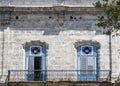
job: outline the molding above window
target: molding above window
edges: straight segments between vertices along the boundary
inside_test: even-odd
[[[33,40],[28,42],[27,42],[23,44],[23,48],[27,47],[28,46],[43,46],[47,48],[47,50],[49,46],[48,43],[47,43],[43,41],[43,42],[39,40],[35,40],[34,42]]]
[[[99,50],[100,46],[100,43],[96,41],[90,40],[81,40],[83,41],[78,41],[74,43],[75,48],[76,48],[83,45],[91,45],[96,46]]]

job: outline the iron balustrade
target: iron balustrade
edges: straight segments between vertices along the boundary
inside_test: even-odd
[[[96,73],[96,70],[87,70],[89,72],[85,73],[82,72],[87,71],[85,70],[10,70],[8,72],[8,82],[12,82],[23,81],[28,81],[26,82],[33,81],[89,81],[93,80],[94,77],[84,77],[84,79],[82,80],[78,80],[78,74],[81,74],[85,76],[88,74],[90,75],[95,74],[97,75],[97,80],[95,80],[99,82],[105,81],[109,81],[110,74],[110,70],[98,70]]]

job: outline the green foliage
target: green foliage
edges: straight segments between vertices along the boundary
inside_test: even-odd
[[[118,32],[116,31],[120,30],[120,0],[100,0],[98,1],[97,2],[93,4],[96,8],[102,8],[104,10],[105,14],[104,16],[98,16],[98,19],[99,21],[97,25],[99,27],[101,27],[108,30],[106,32],[107,34],[111,34],[113,32]]]

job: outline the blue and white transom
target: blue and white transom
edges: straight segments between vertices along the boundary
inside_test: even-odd
[[[92,51],[92,47],[86,46],[87,47],[82,47],[82,50],[83,54],[90,54]]]
[[[33,54],[39,54],[41,50],[40,51],[40,47],[31,47],[31,54],[35,55]]]

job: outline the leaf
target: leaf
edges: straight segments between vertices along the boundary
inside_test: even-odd
[[[95,2],[97,3],[93,3],[94,6],[98,8],[102,8],[100,7],[102,6],[100,1]]]
[[[120,21],[119,23],[120,19],[120,0],[102,0],[102,2],[100,1],[96,1],[98,2],[94,3],[94,6],[98,8],[104,8],[105,10],[104,9],[106,17],[104,19],[104,16],[98,16],[98,21],[99,21],[96,25],[99,27],[103,27],[101,28],[108,30],[104,33],[108,34],[112,34],[110,33],[115,32],[119,30],[120,30]],[[107,29],[108,28],[110,29]]]

